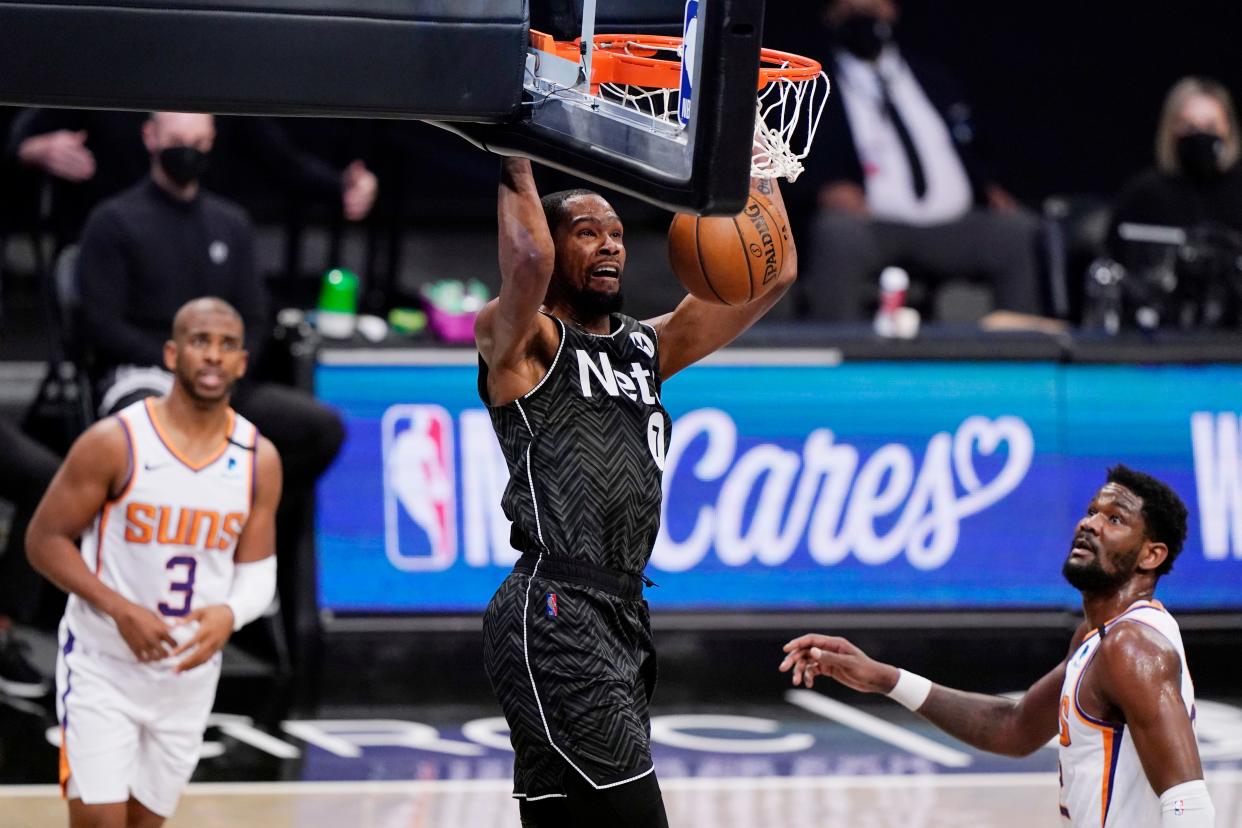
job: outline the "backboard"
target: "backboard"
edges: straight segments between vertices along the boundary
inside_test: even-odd
[[[0,0],[0,104],[254,114],[409,118],[437,122],[494,151],[529,155],[538,161],[674,210],[733,215],[745,204],[753,130],[764,0],[650,0],[643,6],[668,10],[665,27],[692,33],[693,48],[685,48],[684,84],[693,102],[682,121],[650,117],[607,100],[590,82],[591,49],[570,59],[534,48],[526,0],[217,0],[209,5],[191,0]],[[597,0],[583,0],[583,42],[593,42]],[[622,9],[626,0],[603,0]]]
[[[607,58],[598,47],[568,54],[533,30],[524,69],[522,113],[516,120],[500,124],[440,123],[494,152],[524,154],[546,164],[676,211],[733,215],[743,207],[749,187],[750,160],[754,129],[764,0],[684,0],[680,79],[667,114],[661,104],[649,111],[623,103],[607,84],[592,83],[592,61]],[[592,16],[596,3],[585,0],[581,43],[597,42]]]

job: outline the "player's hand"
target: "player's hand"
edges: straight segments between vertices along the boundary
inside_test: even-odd
[[[898,676],[897,668],[872,659],[856,646],[844,638],[814,634],[809,634],[789,641],[783,648],[787,655],[778,668],[783,672],[792,671],[792,683],[810,688],[816,675],[824,675],[860,692],[887,693],[895,686]]]
[[[94,155],[85,145],[87,133],[83,131],[57,130],[46,134],[26,139],[19,148],[18,154],[23,162],[35,166],[56,177],[73,182],[79,182],[91,179],[97,170]]]
[[[182,673],[201,665],[222,649],[233,631],[234,617],[232,609],[228,605],[220,604],[198,609],[185,616],[181,623],[188,624],[197,621],[198,629],[194,636],[174,650],[171,655],[176,656],[189,652],[189,656],[177,664],[174,672]]]
[[[346,167],[342,175],[342,201],[345,218],[350,221],[360,221],[369,214],[378,193],[378,181],[376,177],[361,160],[355,160]]]
[[[176,643],[164,618],[147,608],[127,601],[112,616],[122,637],[140,662],[156,662],[168,656],[170,648],[175,647]]]

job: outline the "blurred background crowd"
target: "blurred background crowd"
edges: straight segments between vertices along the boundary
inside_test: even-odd
[[[784,188],[802,265],[798,287],[768,324],[868,336],[882,269],[898,265],[911,276],[909,301],[927,324],[971,332],[1002,327],[1109,336],[1134,332],[1233,332],[1242,320],[1242,152],[1234,94],[1242,90],[1242,55],[1235,47],[1242,7],[1198,0],[1173,7],[1123,3],[934,3],[927,0],[822,0],[769,4],[765,44],[822,59],[834,88],[803,177]],[[191,297],[212,293],[227,298],[246,316],[253,371],[234,404],[278,445],[291,486],[282,510],[282,593],[308,576],[294,563],[307,538],[314,480],[331,462],[344,438],[338,417],[296,382],[284,309],[314,308],[325,271],[342,266],[358,273],[360,310],[381,316],[418,305],[423,286],[445,279],[476,280],[496,290],[494,228],[496,160],[446,132],[419,122],[279,118],[0,108],[0,370],[4,377],[0,423],[0,499],[11,503],[0,569],[0,690],[38,695],[47,682],[27,664],[10,624],[55,621],[59,609],[25,564],[20,541],[26,519],[74,435],[97,417],[169,386],[159,353],[174,309]],[[620,196],[633,266],[627,280],[627,310],[640,318],[668,310],[682,294],[664,261],[668,213]],[[574,182],[550,172],[540,180],[545,191]]]

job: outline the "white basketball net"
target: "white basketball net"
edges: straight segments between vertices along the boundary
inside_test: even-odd
[[[804,171],[803,161],[808,155],[830,92],[828,77],[821,71],[816,77],[806,80],[775,79],[758,91],[751,174],[755,178],[783,178],[792,182]],[[605,99],[664,123],[680,127],[678,112],[679,90],[604,83],[599,86],[599,95]],[[657,49],[650,44],[626,41],[625,52],[633,46],[638,54],[649,56],[653,50],[667,52],[673,61],[680,61],[677,48]],[[788,63],[767,61],[764,68],[786,68]]]

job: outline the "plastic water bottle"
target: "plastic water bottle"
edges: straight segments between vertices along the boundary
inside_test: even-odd
[[[876,334],[882,337],[890,338],[900,336],[900,317],[905,306],[906,295],[909,285],[909,274],[900,267],[891,266],[885,268],[880,274],[880,300],[873,327]]]
[[[316,323],[319,332],[325,337],[342,339],[351,337],[355,329],[357,317],[357,305],[359,284],[357,275],[350,270],[335,268],[326,273],[321,286]]]
[[[1126,271],[1119,263],[1110,259],[1097,259],[1089,265],[1086,283],[1087,302],[1085,310],[1084,327],[1091,329],[1101,330],[1109,336],[1116,336],[1121,329],[1123,309],[1123,289],[1122,284],[1126,277]]]

